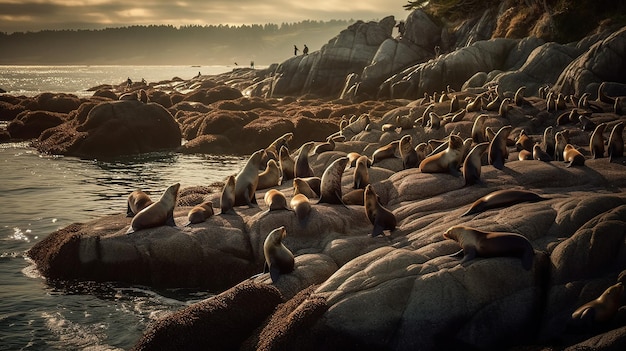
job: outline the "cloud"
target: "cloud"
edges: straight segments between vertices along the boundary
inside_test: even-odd
[[[193,24],[200,25],[210,25],[227,24],[232,25],[295,22],[307,20],[354,19],[370,20],[379,19],[392,14],[398,19],[404,19],[408,13],[401,7],[408,2],[404,0],[386,0],[382,6],[380,0],[362,0],[350,3],[334,0],[301,1],[273,0],[260,1],[256,0],[220,0],[216,1],[202,0],[161,1],[157,0],[127,1],[115,0],[0,0],[0,32],[35,31],[46,29],[91,29],[134,25],[167,24],[177,26]]]

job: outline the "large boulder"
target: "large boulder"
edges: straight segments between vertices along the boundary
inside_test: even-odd
[[[69,155],[83,157],[111,157],[115,156],[173,149],[179,147],[181,142],[181,134],[179,126],[170,113],[161,105],[154,103],[145,104],[139,101],[116,101],[101,103],[90,109],[84,120],[77,118],[50,129],[41,135],[35,145],[40,152]]]
[[[7,131],[11,134],[11,138],[18,139],[31,139],[38,138],[42,132],[47,129],[55,127],[66,121],[68,114],[43,111],[24,111],[17,116],[15,120],[11,121],[7,126]]]

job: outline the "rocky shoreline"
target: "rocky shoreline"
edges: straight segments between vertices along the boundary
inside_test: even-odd
[[[480,184],[471,185],[455,172],[429,173],[403,163],[405,148],[373,163],[366,172],[381,204],[392,212],[398,226],[385,237],[369,237],[373,229],[363,205],[313,204],[307,223],[303,226],[292,211],[266,211],[263,188],[255,191],[258,207],[237,206],[234,215],[214,215],[202,223],[184,227],[190,208],[206,200],[219,210],[221,194],[203,186],[181,190],[173,216],[178,227],[161,226],[126,235],[131,220],[121,208],[119,214],[69,226],[49,235],[28,252],[42,274],[52,281],[116,281],[160,287],[195,287],[223,293],[170,315],[151,326],[134,348],[138,350],[214,348],[219,349],[351,349],[428,350],[465,348],[478,349],[622,349],[626,341],[626,309],[622,295],[612,318],[579,326],[571,320],[572,312],[618,282],[626,284],[626,161],[622,154],[605,157],[605,144],[614,129],[620,133],[622,147],[624,118],[626,28],[592,34],[576,43],[560,44],[534,38],[475,40],[459,36],[453,41],[421,10],[410,13],[403,38],[392,38],[393,18],[351,25],[319,51],[293,58],[264,70],[239,69],[217,76],[143,84],[95,87],[92,98],[46,93],[33,98],[0,96],[0,117],[10,121],[3,138],[32,139],[39,151],[82,157],[107,157],[160,150],[246,155],[269,146],[284,134],[294,134],[286,146],[294,159],[301,145],[312,140],[317,145],[332,141],[330,151],[310,153],[308,162],[317,178],[336,160],[354,152],[372,159],[377,150],[411,136],[411,150],[423,144],[432,151],[456,134],[468,142],[464,154],[480,141],[494,142],[489,133],[511,125],[502,168],[480,157]],[[528,239],[534,250],[532,269],[526,270],[515,257],[478,258],[462,263],[454,255],[460,244],[442,237],[448,228],[459,225],[495,232],[517,233]],[[273,283],[267,274],[248,279],[263,270],[263,241],[270,231],[284,225],[288,232],[284,243],[295,255],[295,270]],[[527,189],[541,195],[545,201],[516,203],[469,216],[462,216],[473,202],[495,190]],[[545,151],[554,137],[546,131],[565,136],[584,158],[584,164],[567,167],[564,161],[531,159],[535,142]],[[342,195],[355,188],[355,168],[346,168],[341,178]],[[592,134],[602,124],[602,157],[593,157]],[[295,195],[292,180],[284,178],[276,187],[289,199]],[[449,53],[431,51],[439,45]],[[422,150],[420,161],[429,153]]]

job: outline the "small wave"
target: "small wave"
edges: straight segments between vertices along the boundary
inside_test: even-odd
[[[60,339],[47,341],[49,345],[61,349],[88,349],[93,350],[93,347],[98,347],[98,350],[109,350],[114,348],[104,345],[100,345],[105,336],[104,330],[108,327],[102,323],[87,325],[81,325],[68,320],[62,316],[59,312],[54,313],[44,312],[40,315],[45,321],[46,327]]]

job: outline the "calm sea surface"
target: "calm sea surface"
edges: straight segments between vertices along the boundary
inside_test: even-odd
[[[40,154],[24,142],[0,144],[0,350],[103,350],[128,349],[134,345],[150,321],[209,296],[211,292],[182,290],[154,290],[147,287],[116,284],[89,284],[75,291],[48,286],[26,257],[25,252],[52,232],[75,222],[82,222],[107,214],[125,212],[127,195],[139,187],[156,199],[171,184],[180,182],[182,187],[210,184],[238,171],[244,162],[244,158],[207,155],[185,155],[173,153],[156,153],[124,158],[108,162]],[[193,77],[199,70],[204,74],[220,73],[230,69],[226,67],[188,67],[54,66],[0,66],[0,87],[14,94],[33,95],[45,91],[80,93],[84,89],[101,84],[122,82],[129,76],[134,80],[144,78],[149,82],[167,79],[177,76],[186,79]]]

